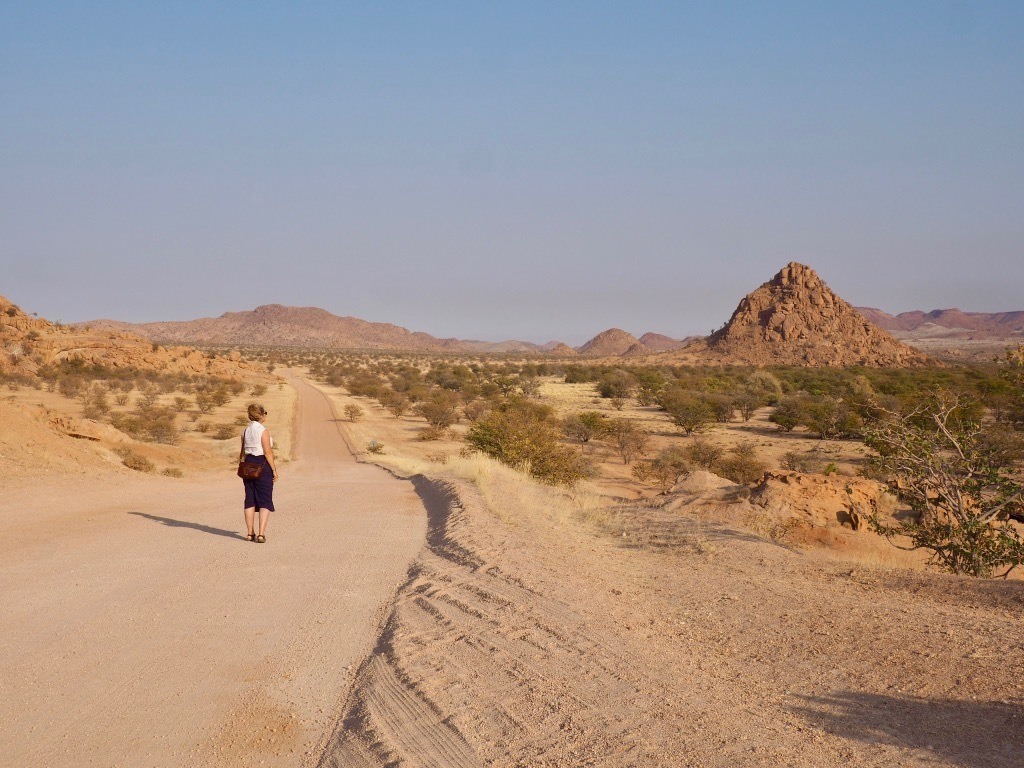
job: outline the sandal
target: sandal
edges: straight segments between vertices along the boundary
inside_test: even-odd
[[[256,538],[256,534],[251,532],[247,535],[246,540],[250,542],[254,542]]]
[[[256,536],[255,541],[257,543],[265,543],[266,539],[265,535],[260,535]]]

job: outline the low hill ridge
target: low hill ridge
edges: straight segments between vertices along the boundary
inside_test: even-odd
[[[878,326],[890,332],[912,332],[924,326],[933,325],[952,330],[959,330],[1001,337],[1024,333],[1024,311],[1014,311],[990,313],[978,312],[966,312],[956,308],[937,309],[926,312],[920,310],[908,311],[893,315],[876,308],[856,307],[859,312]]]

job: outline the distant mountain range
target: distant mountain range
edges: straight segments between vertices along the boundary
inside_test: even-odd
[[[617,328],[606,331],[576,349],[557,340],[542,345],[518,340],[495,342],[441,338],[388,323],[371,322],[352,317],[341,317],[317,307],[292,307],[273,304],[258,307],[252,311],[229,312],[215,318],[135,324],[112,320],[94,320],[79,325],[93,329],[130,332],[159,343],[226,346],[294,347],[344,349],[505,354],[513,353],[546,354],[557,356],[585,355],[600,356],[621,354],[632,348],[636,351],[647,353],[683,347],[690,339],[679,340],[649,332],[639,339]]]
[[[946,329],[964,337],[987,338],[1006,338],[1024,333],[1024,311],[1014,311],[993,313],[965,312],[958,309],[937,309],[929,312],[910,311],[892,315],[875,308],[857,307],[858,311],[867,319],[885,330],[900,334],[900,338],[912,338],[916,335],[923,337],[936,335],[936,329]]]
[[[923,354],[986,361],[1012,341],[1024,341],[1024,311],[993,313],[964,312],[957,309],[905,312],[894,316],[876,308],[853,307],[832,292],[811,268],[794,262],[742,300],[727,325],[711,336],[679,339],[650,332],[638,338],[620,328],[607,329],[576,348],[556,340],[543,344],[513,340],[498,342],[437,337],[391,324],[338,316],[320,308],[265,305],[249,311],[229,312],[216,318],[135,324],[102,319],[78,325],[98,329],[129,332],[159,343],[209,346],[280,347],[427,352],[457,354],[526,354],[565,358],[579,356],[594,359],[624,358],[642,361],[712,363],[818,365],[914,365],[923,362]]]

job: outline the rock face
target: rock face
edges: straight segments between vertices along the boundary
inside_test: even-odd
[[[777,364],[781,365],[902,367],[925,364],[928,360],[924,355],[901,343],[866,319],[830,289],[810,267],[793,262],[782,269],[775,277],[741,300],[727,325],[707,338],[706,355],[717,362],[752,365]]]
[[[612,328],[599,334],[581,346],[576,349],[581,355],[594,356],[616,356],[625,354],[637,345],[643,346],[639,340],[631,334],[617,328]]]
[[[750,502],[764,509],[781,520],[794,519],[813,527],[843,526],[855,530],[865,530],[865,514],[890,512],[894,508],[895,502],[882,484],[867,479],[801,473],[786,471],[769,471],[751,493]]]

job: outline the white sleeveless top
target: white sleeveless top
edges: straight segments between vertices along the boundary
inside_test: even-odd
[[[244,431],[243,435],[244,453],[257,456],[264,456],[264,452],[261,441],[263,433],[266,429],[262,424],[256,421],[251,421],[249,425]],[[271,435],[270,440],[271,447],[273,447],[273,438]]]

